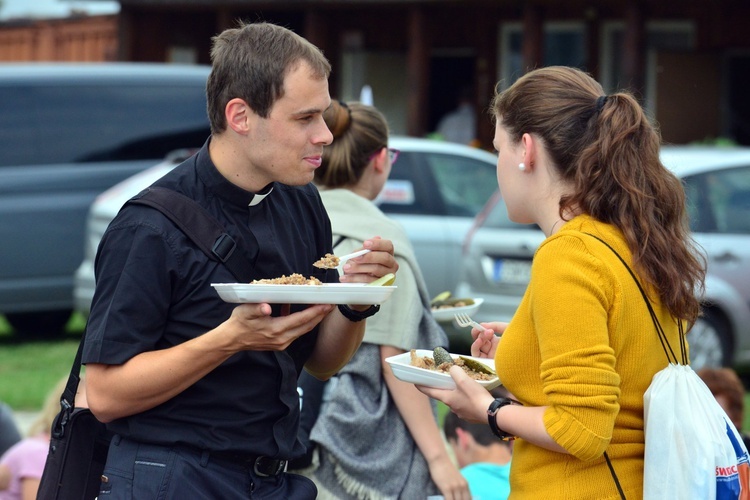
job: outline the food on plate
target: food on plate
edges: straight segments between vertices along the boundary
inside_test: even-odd
[[[453,358],[450,355],[447,350],[442,347],[435,347],[433,350],[433,357],[435,364],[439,366],[443,364],[448,364],[450,365],[454,364]]]
[[[332,269],[336,268],[339,264],[340,260],[336,255],[328,253],[323,257],[314,263],[313,262],[313,266],[320,268],[327,269]]]
[[[293,285],[322,285],[322,282],[318,279],[312,276],[308,278],[298,273],[294,273],[288,276],[284,275],[278,278],[254,280],[250,284],[270,284]]]
[[[373,281],[368,284],[370,286],[388,286],[392,285],[395,281],[395,274],[389,273]]]
[[[452,295],[450,291],[443,291],[436,296],[431,300],[431,304],[433,304],[444,301],[450,298]]]
[[[430,304],[433,311],[436,310],[463,307],[474,305],[474,300],[470,298],[452,298],[452,295],[450,291],[443,291],[432,299]]]
[[[454,358],[443,348],[437,347],[433,352],[433,356],[418,356],[415,349],[410,350],[410,365],[427,370],[436,371],[445,373],[449,371],[450,367],[454,365],[459,366],[471,377],[476,380],[483,381],[491,380],[497,377],[493,369],[480,362],[465,356],[458,356]],[[443,357],[446,353],[450,359],[449,362]]]
[[[452,308],[464,307],[474,305],[474,300],[470,298],[455,298],[453,299],[449,299],[433,303],[431,303],[431,310],[451,309]]]

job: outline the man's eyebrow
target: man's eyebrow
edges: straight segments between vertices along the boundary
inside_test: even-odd
[[[298,116],[323,113],[325,111],[318,108],[312,108],[308,109],[304,109],[293,113],[293,115]]]

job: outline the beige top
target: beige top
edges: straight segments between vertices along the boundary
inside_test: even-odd
[[[360,249],[364,240],[377,236],[391,240],[394,245],[396,259],[399,265],[395,283],[397,288],[388,300],[382,304],[379,313],[367,320],[364,342],[382,345],[389,345],[405,350],[418,347],[432,349],[433,346],[416,346],[419,326],[423,313],[423,307],[420,294],[429,302],[425,285],[410,242],[403,227],[396,221],[386,216],[374,203],[346,189],[321,190],[321,197],[331,220],[334,243],[340,235],[347,238],[333,250],[336,255],[343,255]]]

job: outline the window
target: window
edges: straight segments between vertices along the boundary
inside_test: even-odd
[[[603,23],[600,57],[601,75],[600,81],[605,90],[610,93],[626,86],[627,82],[623,81],[622,69],[620,64],[624,50],[624,40],[625,24],[621,22]],[[648,54],[652,54],[656,51],[686,51],[694,48],[695,28],[691,21],[675,21],[673,22],[647,22],[646,27],[646,50]],[[652,109],[653,92],[646,88],[646,109]],[[647,64],[646,82],[654,80],[655,75],[648,73],[653,72],[653,64]]]
[[[465,157],[442,154],[428,154],[425,158],[429,169],[435,179],[444,207],[444,215],[474,217],[481,209],[496,189],[497,185],[496,168],[490,164]]]
[[[472,158],[451,154],[428,152],[402,151],[381,194],[376,201],[384,212],[402,214],[474,217],[496,189],[497,183],[494,164]]]
[[[727,169],[700,175],[692,176],[685,179],[686,192],[688,197],[688,209],[692,231],[699,232],[737,234],[750,234],[750,167]]]
[[[0,104],[0,165],[21,165],[150,159],[161,158],[174,149],[189,147],[200,147],[209,135],[204,86],[196,84],[192,86],[169,85],[119,86],[66,85],[6,87],[2,89],[4,98]]]
[[[544,24],[544,57],[543,66],[562,65],[584,68],[586,57],[585,33],[583,24],[575,22],[552,22]],[[500,36],[500,62],[499,66],[500,72],[501,88],[506,89],[524,73],[522,52],[523,32],[522,23],[508,23],[502,25]]]

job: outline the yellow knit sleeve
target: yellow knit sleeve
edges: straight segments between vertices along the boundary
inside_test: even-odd
[[[620,378],[615,369],[616,358],[610,343],[609,318],[619,299],[619,292],[606,264],[590,253],[577,235],[561,235],[544,243],[534,258],[530,288],[533,324],[537,333],[541,359],[541,380],[548,407],[543,420],[551,438],[580,460],[591,460],[600,457],[606,449],[612,436],[616,416],[619,410]]]

